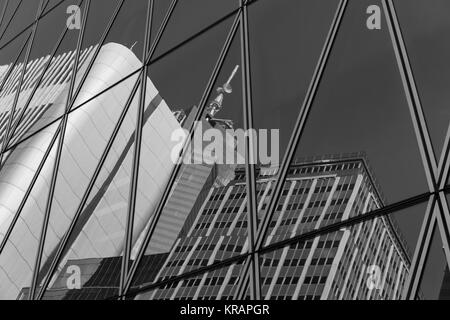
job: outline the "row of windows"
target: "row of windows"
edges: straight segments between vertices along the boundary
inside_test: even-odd
[[[361,162],[356,162],[352,163],[348,163],[333,165],[322,165],[318,166],[318,165],[301,168],[293,168],[289,170],[289,174],[291,175],[306,174],[314,173],[329,172],[340,171],[356,169],[361,168]]]

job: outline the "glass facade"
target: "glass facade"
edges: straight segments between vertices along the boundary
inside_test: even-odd
[[[447,80],[450,76],[446,35],[450,34],[449,5],[445,0],[226,0],[4,0],[0,2],[0,299],[131,299],[135,300],[227,299],[307,300],[446,299],[450,298],[450,215],[449,206],[450,137]]]

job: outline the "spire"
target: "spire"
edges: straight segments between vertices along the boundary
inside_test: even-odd
[[[134,43],[130,48],[131,52],[132,51],[134,47],[138,42],[139,41],[135,41]]]
[[[215,116],[216,113],[220,111],[223,105],[223,102],[225,94],[231,94],[233,90],[232,89],[231,82],[235,76],[239,68],[239,65],[236,65],[230,76],[225,84],[221,87],[217,88],[218,95],[217,96],[209,105],[207,108],[208,117],[211,119]]]

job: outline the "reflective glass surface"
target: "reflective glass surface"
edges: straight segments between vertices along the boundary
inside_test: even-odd
[[[400,0],[376,1],[212,0],[7,0],[0,2],[0,299],[134,299],[138,300],[219,299],[317,300],[446,299],[449,295],[449,186],[450,140],[447,87],[449,77],[447,0]]]

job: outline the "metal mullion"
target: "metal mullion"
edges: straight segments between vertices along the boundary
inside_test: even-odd
[[[232,40],[236,34],[240,19],[240,9],[237,14],[221,51],[217,62],[215,66],[204,93],[199,104],[199,108],[196,112],[194,120],[190,127],[188,136],[184,144],[182,155],[178,158],[182,160],[187,151],[187,147],[192,138],[197,127],[196,123],[201,117],[205,109],[207,100],[212,91],[215,82],[223,65],[226,56],[231,46]],[[171,190],[180,171],[182,166],[180,163],[173,168],[169,179],[166,185],[163,195],[161,196],[151,221],[143,242],[140,247],[136,259],[132,265],[125,289],[125,294],[130,288],[132,279],[143,256],[146,248],[151,238],[163,209],[169,197]]]
[[[72,73],[66,100],[66,107],[64,116],[61,121],[60,128],[60,133],[56,153],[55,161],[52,174],[43,222],[39,240],[39,244],[34,267],[33,274],[29,296],[29,300],[34,300],[36,288],[39,276],[39,272],[41,265],[42,256],[43,254],[50,216],[59,169],[66,130],[70,107],[70,103],[77,73],[81,48],[84,39],[84,35],[87,19],[87,14],[84,14],[81,29],[78,36],[75,60],[72,66]],[[86,0],[86,11],[89,11],[90,0]],[[65,34],[69,28],[66,27],[64,34],[60,40],[61,42]],[[80,4],[85,0],[81,0]],[[55,48],[54,54],[57,50]]]
[[[140,79],[139,77],[134,86],[122,111],[105,148],[102,154],[94,172],[91,178],[80,202],[77,208],[77,210],[69,226],[60,243],[46,277],[43,282],[40,292],[36,298],[41,299],[50,282],[52,276],[58,266],[63,255],[67,247],[68,242],[73,232],[86,204],[93,188],[107,158],[124,121],[140,84]]]
[[[8,138],[12,123],[13,123],[15,112],[20,94],[22,83],[26,72],[28,61],[30,56],[34,41],[38,25],[37,21],[32,30],[24,60],[22,69],[21,73],[14,98],[13,103],[10,110],[9,120],[6,129],[5,133],[5,137],[2,142],[0,153],[0,166],[2,166],[4,152],[8,144]],[[40,3],[37,11],[37,15],[36,20],[41,13],[41,10],[43,10],[43,6],[44,0],[40,0]]]
[[[102,48],[107,37],[125,1],[126,0],[118,0],[118,5],[117,5],[113,14],[110,19],[106,28],[100,39],[101,39],[95,50],[91,60],[86,68],[86,70],[80,80],[79,84],[76,89],[74,93],[70,102],[69,113],[73,106],[83,86],[85,81],[90,73],[91,69],[95,62],[101,49]],[[88,12],[85,14],[87,15],[90,13]]]
[[[429,200],[424,219],[416,246],[414,254],[402,295],[402,300],[415,300],[419,287],[420,282],[424,271],[424,267],[428,255],[437,218],[436,213],[437,208],[435,195],[432,195]]]
[[[419,95],[417,90],[408,55],[395,9],[392,0],[383,0],[383,5],[389,30],[404,88],[409,107],[414,128],[428,184],[431,192],[438,192],[439,188],[445,186],[446,179],[448,175],[449,167],[447,163],[449,155],[449,131],[447,134],[443,150],[441,155],[439,164],[437,166],[433,146],[429,134],[429,130],[426,123]],[[423,265],[429,253],[429,243],[433,230],[426,216],[421,227],[426,231],[426,249],[422,250],[425,241],[421,238],[416,247],[416,252],[420,252],[421,256],[417,259],[422,264],[419,266],[413,265],[415,271],[420,268],[420,274],[413,273],[408,280],[408,285],[404,293],[403,298],[408,299],[414,299],[418,289],[418,285],[423,273]],[[433,228],[437,218],[438,222],[438,227],[442,237],[443,244],[446,249],[446,257],[449,252],[449,228],[448,224],[450,221],[446,199],[441,199],[443,195],[439,194],[436,199],[438,206],[434,209],[440,211],[434,213],[434,217],[432,222]]]
[[[278,201],[293,158],[297,149],[308,116],[317,93],[318,89],[320,83],[339,29],[347,6],[348,0],[341,0],[338,6],[333,22],[331,26],[325,43],[304,101],[285,155],[282,164],[272,197],[269,204],[267,213],[264,217],[260,227],[258,235],[257,248],[261,247],[271,219],[274,213]]]
[[[256,193],[255,155],[253,129],[252,100],[250,62],[248,19],[248,12],[245,0],[240,0],[241,14],[240,31],[240,35],[242,70],[243,109],[244,123],[244,131],[251,133],[245,137],[246,161],[246,186],[248,198],[247,205],[248,229],[247,238],[249,242],[250,262],[251,266],[250,279],[250,295],[252,300],[261,300],[261,295],[259,261],[259,257],[255,250],[255,235],[258,227],[258,223]]]
[[[274,186],[271,198],[270,197],[268,208],[259,226],[257,235],[256,250],[261,248],[271,220],[277,206],[290,165],[294,156],[310,110],[315,97],[333,46],[342,21],[343,16],[347,7],[348,0],[341,0],[338,6],[332,23],[314,73],[297,120],[279,171],[279,176]],[[243,268],[248,269],[248,261]]]
[[[447,132],[439,163],[438,168],[438,186],[441,191],[445,186],[446,185],[450,170],[450,127],[449,125]]]
[[[437,217],[438,219],[438,227],[439,227],[442,240],[442,244],[444,249],[447,260],[447,264],[450,268],[450,248],[449,244],[450,234],[450,225],[449,227],[450,216],[448,204],[445,193],[440,191],[437,200],[440,213]]]
[[[141,83],[139,103],[136,119],[135,137],[131,179],[130,184],[130,189],[124,241],[124,251],[122,260],[120,280],[119,295],[123,295],[124,286],[128,276],[129,263],[131,250],[132,250],[132,241],[134,221],[137,193],[142,142],[142,135],[144,123],[144,110],[146,106],[147,80],[148,65],[144,63],[141,75]],[[147,60],[147,54],[153,55],[154,50],[149,52],[149,47],[153,18],[154,0],[148,0],[147,9],[146,25],[142,58],[143,63]]]
[[[6,0],[4,4],[4,6],[2,12],[0,16],[0,27],[2,26],[4,17],[6,13],[9,3],[10,0]],[[1,37],[0,39],[1,41]]]
[[[403,85],[410,112],[411,118],[415,133],[430,191],[433,192],[436,190],[437,181],[437,166],[433,148],[429,134],[429,131],[424,116],[423,110],[413,74],[411,65],[409,61],[407,50],[405,45],[395,9],[392,0],[383,0],[383,6],[395,56],[402,80]]]
[[[148,61],[150,61],[153,56],[176,6],[178,4],[178,0],[173,0],[155,37],[155,39],[152,44],[149,38],[151,37],[151,19],[150,15],[153,15],[154,4],[152,0],[147,17],[146,26],[146,32],[144,41],[143,58],[144,64],[142,68],[141,81],[141,88],[139,105],[137,119],[137,128],[139,137],[135,136],[140,140],[135,139],[135,146],[133,158],[133,164],[129,200],[129,206],[127,214],[125,241],[125,250],[121,268],[120,287],[119,291],[121,296],[127,289],[127,285],[131,276],[128,272],[129,268],[129,258],[131,250],[132,234],[137,190],[138,176],[142,140],[143,114],[143,110],[145,107],[145,100],[147,81]]]
[[[23,51],[27,45],[28,42],[31,36],[31,32],[28,36],[28,37],[24,42],[20,51],[16,57],[14,61],[3,78],[2,82],[0,86],[0,95],[3,91],[4,87],[8,81],[16,66],[19,59],[23,52]]]
[[[190,271],[183,273],[180,275],[174,276],[165,280],[147,285],[140,287],[139,289],[131,290],[122,297],[116,296],[108,298],[110,299],[125,298],[130,297],[156,289],[168,284],[176,283],[200,275],[202,275],[207,272],[212,271],[219,269],[223,269],[224,267],[239,263],[245,259],[249,254],[243,254],[233,257],[229,258],[213,264],[209,266],[202,267],[198,269],[194,269]]]
[[[244,261],[242,268],[240,271],[239,277],[239,281],[236,289],[233,295],[233,300],[241,300],[245,297],[247,290],[250,281],[247,269],[251,266],[247,265],[252,262],[248,259],[252,259],[251,255],[249,253],[247,257]]]

